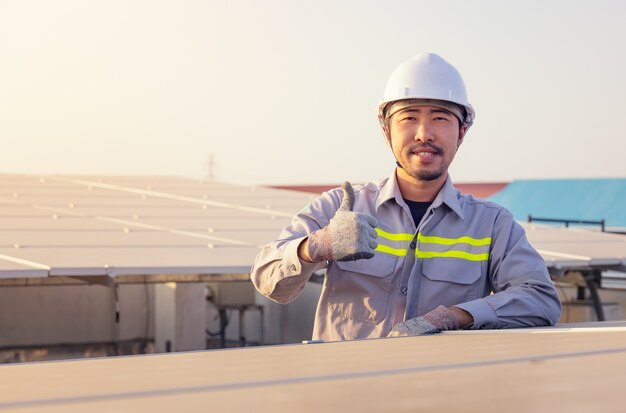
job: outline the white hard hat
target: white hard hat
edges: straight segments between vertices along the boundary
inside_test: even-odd
[[[401,100],[412,99],[425,99],[451,102],[464,108],[465,116],[460,120],[468,129],[472,124],[476,113],[468,100],[464,82],[459,72],[450,64],[438,55],[430,52],[418,55],[403,63],[394,70],[387,83],[383,97],[378,106],[378,116],[384,131],[387,136],[387,128],[385,116],[385,111],[391,103]]]

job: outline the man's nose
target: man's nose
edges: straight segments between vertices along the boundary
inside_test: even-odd
[[[416,129],[415,138],[416,141],[420,141],[424,142],[428,141],[432,141],[434,138],[431,125],[427,121],[423,121],[418,124]]]

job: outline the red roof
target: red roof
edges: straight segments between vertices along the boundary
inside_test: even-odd
[[[455,187],[459,189],[462,193],[467,194],[471,194],[478,198],[486,198],[498,192],[506,187],[509,183],[466,183],[462,184],[455,184]]]

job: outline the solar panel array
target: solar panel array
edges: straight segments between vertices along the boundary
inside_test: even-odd
[[[619,234],[613,234],[574,228],[559,227],[522,223],[530,242],[542,256],[549,269],[553,271],[566,270],[611,269],[622,270],[626,269],[626,236]]]
[[[0,175],[0,278],[40,277],[59,276],[248,273],[260,245],[276,237],[281,228],[289,223],[291,216],[311,200],[311,195],[258,187],[248,187],[173,177],[99,176],[52,176]]]
[[[311,194],[259,187],[251,187],[174,177],[154,176],[44,176],[0,174],[0,278],[27,278],[63,276],[88,276],[159,275],[248,273],[260,246],[276,237],[292,216],[312,199]],[[582,230],[524,224],[531,242],[543,256],[549,268],[556,270],[566,269],[607,268],[623,269],[626,265],[626,237]]]

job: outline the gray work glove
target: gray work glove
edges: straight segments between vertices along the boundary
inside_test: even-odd
[[[444,306],[441,305],[420,317],[410,319],[399,323],[395,325],[387,337],[410,336],[438,333],[445,330],[454,330],[459,329],[459,321],[455,315],[450,310]]]
[[[337,261],[349,261],[361,259],[368,259],[374,257],[374,250],[378,245],[376,241],[377,234],[374,228],[377,226],[377,220],[371,215],[352,211],[355,200],[354,190],[349,182],[342,184],[343,196],[341,205],[327,226],[310,234],[308,238],[308,248],[309,256],[313,262],[320,262],[328,260]]]

